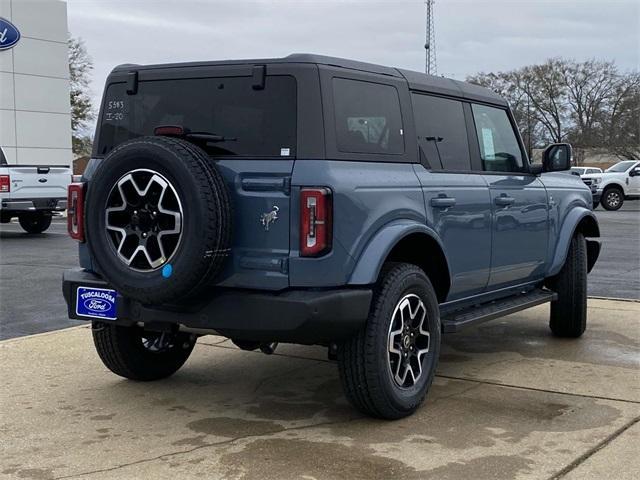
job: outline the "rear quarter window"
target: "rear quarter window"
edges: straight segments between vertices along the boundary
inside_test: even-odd
[[[463,105],[461,101],[413,93],[412,98],[417,139],[425,154],[432,168],[442,168],[446,170],[461,171],[468,171],[472,169],[469,151],[469,147]]]
[[[399,97],[396,88],[392,86],[363,81],[340,78],[333,78],[334,111],[337,145],[338,151],[346,153],[392,154],[404,154],[403,128]]]
[[[170,125],[183,127],[193,132],[209,133],[225,137],[225,141],[211,143],[203,146],[210,155],[253,157],[294,157],[296,150],[296,80],[290,76],[266,76],[265,89],[255,90],[251,77],[229,77],[194,79],[140,81],[137,94],[127,96],[125,83],[112,84],[107,88],[100,125],[98,155],[105,155],[120,143],[140,136],[153,135],[156,127]]]

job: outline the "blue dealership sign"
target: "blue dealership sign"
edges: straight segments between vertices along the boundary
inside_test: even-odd
[[[78,286],[76,296],[76,315],[80,316],[100,319],[115,320],[117,312],[117,291],[110,289]]]
[[[20,33],[16,26],[4,18],[0,17],[0,50],[10,49],[17,44],[20,38]]]

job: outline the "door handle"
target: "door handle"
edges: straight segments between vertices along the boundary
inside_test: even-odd
[[[446,208],[454,206],[456,203],[456,199],[452,197],[442,196],[441,196],[430,199],[430,203],[432,207],[442,208]]]
[[[508,206],[512,205],[515,201],[515,198],[508,196],[505,194],[501,194],[501,195],[495,198],[495,204],[499,206]]]

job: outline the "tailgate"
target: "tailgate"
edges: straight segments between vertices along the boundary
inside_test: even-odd
[[[56,198],[66,198],[67,194],[67,187],[71,180],[71,171],[69,167],[59,166],[10,166],[8,169],[10,177],[11,186],[10,199]]]
[[[215,161],[216,165],[226,182],[231,198],[234,226],[231,253],[231,258],[217,285],[221,286],[278,290],[289,287],[288,271],[290,216],[290,182],[294,160],[232,160]]]

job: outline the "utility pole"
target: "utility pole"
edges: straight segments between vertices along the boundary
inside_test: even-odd
[[[434,6],[435,0],[425,0],[426,10],[426,44],[425,42],[426,57],[425,70],[427,74],[435,75],[437,74],[436,51],[435,37],[434,16]]]

